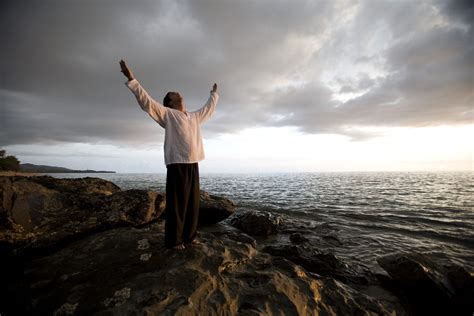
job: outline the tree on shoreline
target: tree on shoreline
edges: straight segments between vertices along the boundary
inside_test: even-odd
[[[15,156],[9,155],[11,156],[6,156],[6,150],[2,149],[1,151],[0,149],[0,171],[19,171],[20,169],[20,162]]]

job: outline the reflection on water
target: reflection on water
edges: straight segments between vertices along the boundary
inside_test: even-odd
[[[310,228],[321,223],[327,223],[339,230],[340,238],[343,242],[343,246],[335,248],[336,253],[344,257],[352,257],[373,264],[375,256],[400,251],[426,251],[452,260],[465,266],[474,272],[474,172],[440,172],[436,173],[424,172],[345,172],[343,173],[286,173],[264,174],[201,174],[201,189],[230,198],[239,206],[267,210],[287,215],[298,225],[305,225]],[[165,192],[166,174],[48,174],[57,177],[98,177],[112,181],[123,189],[139,188]]]

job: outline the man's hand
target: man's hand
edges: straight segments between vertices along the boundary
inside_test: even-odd
[[[217,92],[217,85],[218,84],[214,83],[213,88],[211,92]]]
[[[127,77],[129,81],[134,79],[135,78],[131,70],[129,69],[124,60],[120,60],[121,72]]]

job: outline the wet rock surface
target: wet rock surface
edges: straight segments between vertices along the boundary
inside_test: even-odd
[[[200,193],[200,205],[198,226],[204,226],[213,224],[221,221],[227,218],[233,214],[235,210],[235,204],[230,200],[221,196],[213,195],[201,190]]]
[[[309,239],[303,236],[299,233],[292,233],[289,238],[290,238],[290,241],[296,244],[304,243],[305,242],[309,241]]]
[[[385,269],[392,279],[397,293],[407,301],[413,313],[419,314],[423,313],[432,314],[472,315],[474,311],[474,277],[467,272],[464,268],[453,264],[449,262],[443,262],[427,254],[415,253],[401,253],[383,257],[378,259],[378,263]]]
[[[246,233],[253,236],[267,236],[272,234],[276,234],[280,225],[282,224],[283,220],[281,216],[270,213],[271,212],[251,210],[242,209],[227,220],[228,223],[233,226],[240,229]]]

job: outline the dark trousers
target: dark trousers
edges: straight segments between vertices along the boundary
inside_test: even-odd
[[[176,163],[167,165],[166,192],[165,229],[165,247],[170,248],[183,242],[188,243],[192,241],[197,235],[197,229],[200,199],[199,168],[197,163]]]

